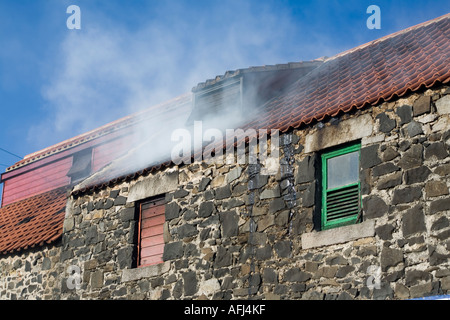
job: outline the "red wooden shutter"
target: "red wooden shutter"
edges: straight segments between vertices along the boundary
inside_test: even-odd
[[[139,266],[143,266],[155,264],[163,262],[162,258],[164,249],[163,230],[163,225],[165,221],[165,211],[164,198],[152,200],[141,204],[140,209],[140,226],[139,249]]]

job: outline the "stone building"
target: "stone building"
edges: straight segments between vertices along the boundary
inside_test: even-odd
[[[450,154],[450,14],[330,57],[311,61],[236,70],[197,85],[192,92],[33,154],[9,168],[2,176],[4,191],[0,213],[0,298],[5,299],[378,299],[406,299],[449,294],[450,286]],[[208,129],[219,125],[228,113],[243,121],[230,128],[231,123],[222,123],[224,128],[243,129],[232,140],[233,153],[225,153],[231,146],[222,141],[193,152],[177,164],[171,157],[169,131],[182,125],[195,132],[195,122],[201,120]],[[165,123],[170,130],[154,132],[141,145],[136,128],[144,127],[151,132],[148,123]],[[202,150],[211,155],[223,154],[228,161],[194,161]],[[265,146],[272,151],[266,158],[254,159],[254,147],[261,155]],[[243,146],[245,161],[240,161],[233,152]],[[147,158],[158,150],[163,150],[162,156]]]

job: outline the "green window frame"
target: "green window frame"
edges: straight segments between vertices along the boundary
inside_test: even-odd
[[[322,173],[322,203],[321,226],[322,230],[329,229],[341,226],[357,223],[360,217],[361,209],[361,189],[359,176],[360,164],[360,151],[361,147],[360,143],[353,144],[326,152],[321,155]],[[344,161],[348,161],[341,172],[337,172],[339,168],[333,170],[331,166],[339,165],[339,161]],[[346,172],[352,172],[346,178],[345,174],[338,179],[337,176]],[[342,179],[342,186],[334,181]],[[338,174],[331,176],[334,170]],[[331,164],[330,160],[335,160]],[[354,177],[350,177],[353,173]]]

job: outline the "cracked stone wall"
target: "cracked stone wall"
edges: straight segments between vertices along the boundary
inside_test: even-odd
[[[24,299],[28,298],[57,299],[406,299],[431,295],[448,294],[450,287],[450,196],[450,88],[444,87],[413,94],[398,100],[348,114],[280,135],[280,169],[276,175],[264,175],[261,165],[228,165],[197,163],[168,169],[69,199],[62,239],[56,246],[0,257],[0,294],[3,299]],[[362,223],[324,231],[320,231],[320,154],[324,149],[354,141],[361,141],[360,174],[363,210]],[[136,204],[141,200],[159,194],[165,194],[164,263],[136,269],[137,221]],[[77,267],[75,275],[66,272],[71,265]]]

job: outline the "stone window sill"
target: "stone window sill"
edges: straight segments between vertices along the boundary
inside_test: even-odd
[[[321,231],[302,234],[302,248],[307,249],[331,245],[348,242],[354,240],[367,237],[373,237],[375,234],[375,225],[374,220],[368,220],[361,223]]]
[[[126,282],[138,280],[144,278],[149,278],[161,275],[169,271],[170,267],[170,262],[169,261],[158,264],[144,267],[129,269],[124,269],[122,273],[122,282]]]

